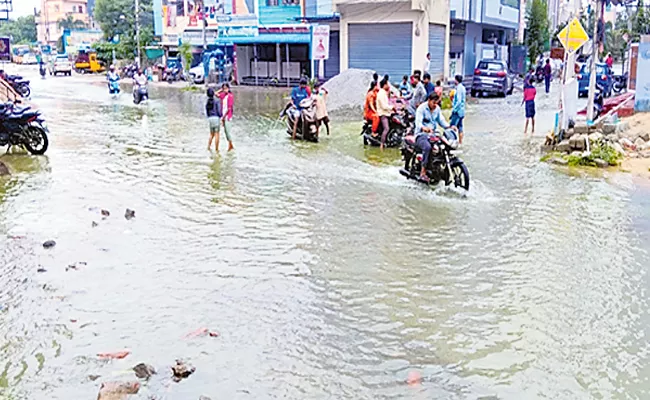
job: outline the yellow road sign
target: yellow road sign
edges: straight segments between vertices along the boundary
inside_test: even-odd
[[[557,36],[558,40],[560,41],[564,48],[571,52],[578,50],[582,46],[589,40],[589,36],[577,18],[573,18],[570,22]]]

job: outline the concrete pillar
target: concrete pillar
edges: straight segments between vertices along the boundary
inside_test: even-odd
[[[349,26],[346,20],[342,18],[340,22],[339,46],[340,68],[340,72],[346,71],[349,67],[349,49],[348,42]]]
[[[280,43],[276,43],[276,61],[277,77],[279,81],[282,77],[282,69],[281,52]]]

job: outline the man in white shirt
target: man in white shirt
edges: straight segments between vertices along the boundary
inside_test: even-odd
[[[381,88],[377,94],[377,99],[376,103],[377,113],[380,118],[381,124],[383,129],[381,139],[381,143],[380,147],[383,151],[385,141],[389,130],[389,121],[393,111],[394,107],[389,103],[390,83],[385,79],[381,81],[380,86]]]
[[[426,57],[426,61],[425,61],[423,73],[429,73],[430,71],[430,63],[431,57],[430,53],[427,53]]]

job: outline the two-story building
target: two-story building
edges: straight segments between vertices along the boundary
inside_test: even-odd
[[[443,0],[334,0],[336,10],[340,16],[340,69],[359,68],[375,70],[381,75],[388,74],[392,81],[399,81],[403,75],[409,75],[415,70],[424,70],[427,54],[431,56],[429,71],[434,79],[449,76],[448,66],[449,46],[449,9],[448,2]]]
[[[55,45],[57,41],[64,32],[60,29],[59,21],[66,19],[68,16],[72,16],[73,21],[81,21],[87,25],[90,23],[87,5],[88,0],[41,0],[40,16],[37,22],[37,29],[38,39],[40,43]]]
[[[520,0],[450,0],[450,7],[451,29],[449,54],[450,58],[450,67],[452,75],[458,74],[463,75],[472,75],[475,68],[480,60],[486,58],[496,58],[508,61],[508,46],[516,36],[516,32],[519,26],[520,6]]]

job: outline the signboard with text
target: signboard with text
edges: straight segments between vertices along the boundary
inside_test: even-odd
[[[312,60],[327,60],[329,57],[329,49],[330,29],[329,25],[317,25],[312,28]]]

